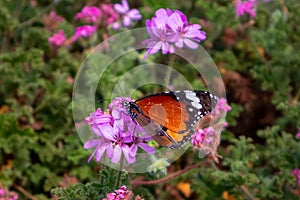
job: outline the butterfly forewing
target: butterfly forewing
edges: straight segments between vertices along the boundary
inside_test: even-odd
[[[182,110],[184,106],[184,105],[179,104],[181,103],[176,100],[176,97],[168,94],[163,94],[165,95],[159,94],[161,95],[153,96],[149,96],[148,98],[144,98],[135,102],[139,106],[146,116],[148,116],[151,120],[160,125],[166,127],[171,130],[175,132],[177,132],[181,129],[186,129],[185,125],[187,120],[189,116]]]

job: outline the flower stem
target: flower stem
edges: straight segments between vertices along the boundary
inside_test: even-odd
[[[196,168],[209,164],[209,161],[207,160],[205,160],[188,167],[186,167],[186,168],[176,172],[164,178],[156,180],[144,181],[146,180],[141,180],[138,178],[131,181],[131,185],[152,185],[162,183],[172,179],[179,176],[184,173]]]
[[[56,3],[54,0],[53,2],[46,7],[38,13],[33,17],[24,22],[19,24],[18,27],[19,28],[23,28],[27,26],[29,26],[37,20],[41,18],[41,15],[49,11],[50,9],[51,11]]]
[[[173,54],[170,56],[169,67],[166,73],[165,85],[169,90],[170,78],[171,74],[174,63],[174,61],[176,56],[177,55]]]
[[[114,188],[118,189],[121,184],[120,182],[121,182],[122,171],[124,159],[124,157],[122,154],[120,162],[120,166],[117,178],[116,187]]]
[[[252,195],[244,185],[243,185],[241,186],[240,187],[240,188],[242,192],[247,198],[249,200],[255,200],[257,199],[253,196]]]

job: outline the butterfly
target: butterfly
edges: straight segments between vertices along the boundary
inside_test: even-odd
[[[200,119],[211,112],[217,103],[218,97],[213,94],[206,91],[194,90],[180,90],[178,91],[169,91],[161,93],[153,94],[144,97],[133,102],[124,100],[122,103],[131,119],[136,122],[155,140],[162,146],[172,148],[178,148],[186,142],[194,133],[194,126],[198,123]]]

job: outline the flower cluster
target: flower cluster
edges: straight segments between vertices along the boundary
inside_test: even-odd
[[[213,138],[215,134],[215,132],[214,128],[210,127],[203,129],[198,129],[194,135],[192,136],[191,141],[192,145],[195,147],[200,148],[204,145],[209,145],[213,142]]]
[[[85,6],[82,10],[82,11],[76,14],[75,19],[80,19],[84,22],[89,23],[91,22],[96,24],[100,18],[102,14],[101,10],[98,7],[94,6]]]
[[[208,128],[201,129],[201,128],[197,130],[195,134],[191,137],[191,143],[195,148],[199,149],[199,156],[203,156],[207,154],[208,152],[212,152],[217,158],[218,156],[216,150],[217,147],[219,143],[220,139],[219,135],[215,129],[216,128],[210,127],[206,127]],[[217,119],[223,116],[227,112],[231,110],[231,107],[227,104],[227,100],[224,98],[219,98],[217,103],[214,109],[211,114],[216,119]],[[227,122],[220,121],[223,123],[223,126],[227,126]]]
[[[133,191],[127,190],[127,189],[125,185],[122,186],[118,189],[113,192],[107,194],[105,199],[104,197],[103,200],[132,200],[132,199],[139,200],[145,200],[139,196],[136,196],[134,199],[133,196],[134,196],[132,192]]]
[[[62,17],[58,15],[57,15],[55,11],[52,11],[48,14],[50,15],[43,15],[42,19],[46,29],[50,31],[55,31],[57,28],[60,22],[63,22],[65,19]]]
[[[300,186],[300,169],[295,169],[292,171],[292,175],[296,178],[297,182],[297,185]]]
[[[244,1],[240,0],[237,0],[235,5],[236,7],[236,15],[239,16],[245,15],[246,13],[250,15],[251,17],[255,17],[256,15],[256,7],[257,3],[256,0],[248,0]]]
[[[127,0],[122,0],[122,4],[100,4],[99,7],[95,6],[86,6],[79,12],[74,16],[75,20],[80,20],[86,24],[75,28],[75,33],[68,41],[63,30],[60,30],[55,34],[48,39],[49,43],[55,45],[53,46],[59,47],[65,44],[69,44],[74,42],[78,40],[79,38],[83,37],[87,38],[94,34],[98,28],[106,27],[110,25],[115,29],[118,29],[120,26],[120,22],[123,21],[124,27],[129,27],[134,19],[136,21],[141,19],[142,17],[140,13],[137,9],[130,9]],[[55,15],[55,18],[59,19],[63,18],[59,16]],[[54,14],[51,12],[49,16],[50,17]]]
[[[84,26],[80,26],[75,29],[75,33],[73,37],[73,40],[76,40],[81,37],[89,37],[96,32],[97,28],[97,26],[95,25],[82,25]]]
[[[49,38],[48,37],[48,42],[53,44],[58,47],[62,45],[66,40],[66,35],[63,30],[59,30],[59,31]]]
[[[126,110],[122,105],[123,100],[132,101],[128,98],[117,98],[109,105],[109,109],[107,112],[103,113],[100,108],[91,114],[86,118],[86,122],[90,125],[93,135],[84,145],[84,148],[87,149],[95,148],[93,152],[88,161],[90,161],[94,157],[97,162],[100,161],[105,151],[106,153],[106,157],[110,159],[112,163],[119,163],[122,155],[123,155],[128,163],[131,164],[135,162],[138,149],[138,147],[150,154],[154,154],[155,149],[151,147],[147,144],[153,138],[147,134],[140,134],[146,132],[138,124],[132,121]]]
[[[190,24],[187,20],[187,18],[181,11],[177,10],[164,9],[160,8],[162,9],[157,10],[154,17],[146,20],[146,27],[150,38],[144,41],[145,44],[147,44],[147,50],[144,59],[150,54],[156,54],[161,48],[162,54],[173,53],[175,52],[175,47],[182,48],[186,46],[192,49],[196,49],[199,45],[198,43],[206,39],[206,33],[201,30],[201,26],[198,24]]]
[[[116,27],[114,23],[118,20],[120,16],[119,15],[114,8],[114,5],[112,4],[106,4],[102,3],[104,4],[100,4],[100,10],[104,11],[102,13],[102,17],[103,23],[104,21],[106,25],[112,25],[114,29],[116,29],[119,27]]]
[[[231,108],[228,104],[226,99],[224,98],[220,98],[217,103],[213,111],[212,112],[213,115],[215,116],[219,116],[226,113],[227,112],[231,110]]]
[[[116,192],[109,193],[107,194],[107,198],[102,199],[104,200],[112,200],[119,199],[123,199],[125,198],[127,193],[127,189],[125,185],[122,186],[118,189],[114,191]]]
[[[19,198],[17,193],[12,191],[7,191],[6,189],[0,188],[0,200],[17,200]]]

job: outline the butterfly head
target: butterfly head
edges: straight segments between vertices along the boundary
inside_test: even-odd
[[[123,100],[122,102],[122,106],[126,109],[127,113],[131,118],[134,122],[137,117],[137,113],[140,113],[141,112],[139,107],[133,102],[127,100]]]

